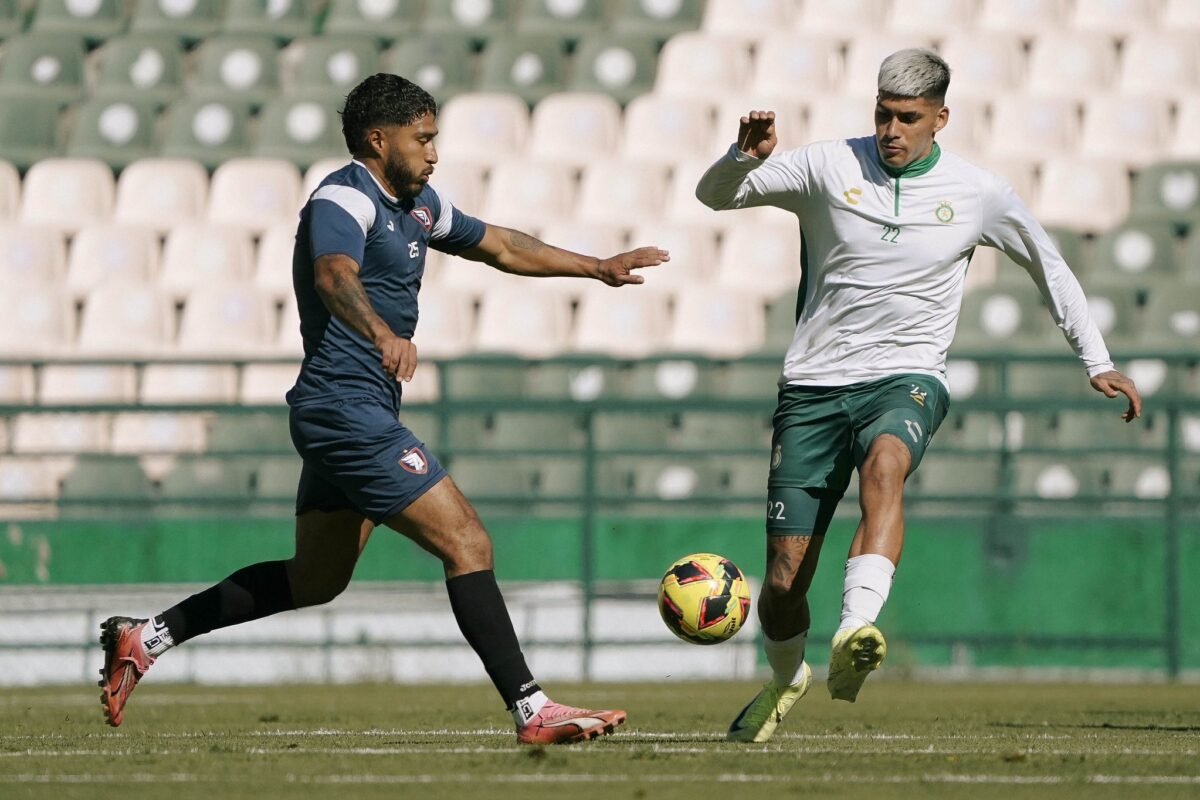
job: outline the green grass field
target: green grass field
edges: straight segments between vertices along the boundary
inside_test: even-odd
[[[748,684],[712,683],[552,686],[554,696],[573,703],[626,708],[631,718],[615,737],[558,749],[519,747],[490,687],[357,685],[238,688],[155,685],[151,679],[134,696],[120,730],[104,727],[97,692],[80,688],[0,690],[0,798],[227,798],[525,797],[620,798],[799,797],[942,798],[985,797],[1200,798],[1200,686],[1005,685],[922,684],[881,681],[867,686],[857,705],[831,702],[818,682],[768,745],[732,745],[721,740],[724,727],[754,689]]]

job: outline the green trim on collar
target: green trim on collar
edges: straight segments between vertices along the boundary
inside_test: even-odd
[[[883,170],[890,176],[894,178],[909,178],[923,175],[929,172],[939,161],[941,152],[940,147],[935,140],[928,156],[913,162],[902,168],[897,169],[886,164],[878,152],[878,146],[876,145],[876,155]]]

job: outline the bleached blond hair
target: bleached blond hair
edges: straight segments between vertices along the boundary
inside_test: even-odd
[[[878,89],[880,96],[907,98],[925,98],[943,104],[950,80],[950,68],[940,56],[928,49],[910,48],[891,53],[881,64],[878,75]]]

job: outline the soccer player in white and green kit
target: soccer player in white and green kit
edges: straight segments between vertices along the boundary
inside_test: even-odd
[[[782,368],[768,483],[767,571],[758,606],[772,678],[729,726],[730,740],[765,742],[812,681],[804,656],[811,616],[806,597],[831,518],[857,467],[862,515],[846,564],[841,622],[833,641],[827,686],[833,698],[854,702],[867,676],[883,662],[887,642],[874,624],[888,596],[903,544],[903,488],[949,408],[945,363],[959,314],[967,266],[975,246],[995,246],[1027,270],[1098,392],[1128,398],[1127,422],[1141,415],[1141,400],[1132,381],[1115,370],[1079,284],[1041,226],[1005,181],[940,149],[934,138],[950,118],[944,103],[951,73],[944,60],[928,50],[908,49],[885,58],[879,72],[874,136],[818,143],[778,153],[773,112],[753,111],[741,119],[737,143],[702,176],[695,194],[705,205],[718,210],[770,205],[795,213],[803,236],[803,275],[799,290],[796,329]]]

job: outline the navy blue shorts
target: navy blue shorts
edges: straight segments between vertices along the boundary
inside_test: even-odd
[[[308,404],[290,409],[290,431],[293,442],[304,463],[297,492],[296,512],[354,510],[361,513],[377,525],[404,509],[440,481],[447,473],[412,432],[399,422],[396,413],[388,406],[368,397],[351,397],[318,404]]]

